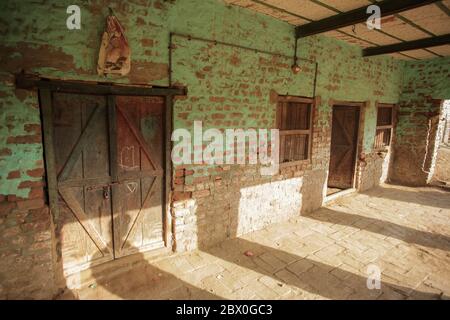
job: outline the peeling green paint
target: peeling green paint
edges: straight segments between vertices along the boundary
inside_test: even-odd
[[[169,32],[178,32],[289,55],[294,53],[294,27],[282,21],[238,7],[227,5],[218,0],[138,1],[134,2],[122,1],[90,0],[80,4],[82,30],[67,30],[66,25],[66,7],[74,2],[53,0],[41,3],[32,1],[2,1],[0,5],[0,25],[5,28],[1,45],[4,55],[0,59],[0,149],[11,148],[12,155],[0,155],[0,194],[12,194],[25,197],[30,189],[18,189],[19,184],[23,181],[37,179],[26,176],[26,171],[42,165],[42,144],[7,144],[7,137],[25,134],[24,123],[40,123],[36,95],[29,93],[23,101],[17,97],[12,82],[12,74],[23,68],[28,72],[35,72],[50,78],[168,85],[168,50]],[[290,67],[292,60],[251,51],[174,37],[173,82],[188,85],[189,96],[175,102],[175,128],[189,127],[193,120],[203,120],[205,127],[271,127],[275,116],[274,104],[269,100],[272,89],[280,94],[312,96],[314,66],[307,62],[301,62],[302,71],[297,75],[292,74]],[[402,63],[389,57],[362,58],[360,48],[323,36],[315,36],[298,41],[298,55],[302,58],[316,60],[319,64],[316,94],[321,97],[321,104],[317,106],[321,116],[319,125],[329,126],[330,99],[339,100],[369,102],[365,120],[364,151],[371,152],[374,137],[376,117],[375,102],[394,103],[398,102],[402,80]],[[132,70],[129,76],[122,78],[110,76],[106,78],[96,75],[96,65],[100,41],[109,5],[125,28],[132,51]],[[19,179],[6,179],[5,174],[18,168],[24,172]]]
[[[36,181],[41,179],[27,175],[27,171],[38,167],[42,167],[42,145],[38,143],[33,143],[13,144],[7,143],[7,138],[11,136],[25,136],[33,134],[25,130],[25,124],[35,124],[40,122],[36,95],[31,93],[25,93],[26,97],[22,100],[18,99],[14,94],[2,95],[0,106],[0,150],[11,150],[11,155],[5,156],[0,156],[0,194],[8,195],[12,194],[17,196],[26,198],[29,192],[29,188],[19,188],[20,183],[24,181]],[[0,83],[0,93],[14,93],[13,86]],[[20,178],[16,179],[7,179],[10,171],[20,170]]]
[[[432,102],[433,99],[450,99],[450,57],[432,59],[425,61],[408,61],[403,62],[403,80],[400,101],[400,117],[396,132],[397,143],[408,143],[407,139],[403,138],[410,136],[413,130],[417,130],[426,129],[427,122],[423,115],[419,115],[431,112],[436,112],[436,107]]]

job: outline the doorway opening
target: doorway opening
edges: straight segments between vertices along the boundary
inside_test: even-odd
[[[358,137],[360,114],[360,109],[359,105],[349,104],[338,104],[333,106],[332,117],[332,126],[329,169],[326,197],[340,193],[344,191],[353,189],[355,185],[356,159],[358,144]]]
[[[434,170],[432,178],[431,184],[447,188],[450,188],[450,100],[444,100],[441,107],[441,110],[438,124],[437,125],[436,148],[436,153],[434,156],[435,160]]]
[[[172,96],[185,94],[184,88],[139,87],[18,77],[17,86],[26,89],[38,88],[43,128],[44,154],[49,205],[55,227],[55,243],[58,264],[64,276],[119,258],[145,251],[162,252],[169,248],[168,231],[171,227],[168,212],[170,201],[171,165],[170,160],[170,135],[172,126]]]

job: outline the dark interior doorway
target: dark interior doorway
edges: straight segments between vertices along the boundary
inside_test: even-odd
[[[343,190],[354,188],[355,164],[357,151],[360,111],[358,106],[340,105],[333,106],[332,123],[332,132],[329,169],[327,196]]]

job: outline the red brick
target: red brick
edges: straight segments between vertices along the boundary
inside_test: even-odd
[[[190,199],[192,197],[192,193],[190,192],[174,192],[173,195],[173,201],[180,201]]]
[[[175,177],[183,177],[184,175],[184,169],[177,169],[179,170],[175,170]]]
[[[18,187],[19,189],[28,188],[42,187],[46,185],[45,184],[44,181],[40,180],[38,181],[24,181],[20,183]]]
[[[41,132],[41,128],[40,124],[25,124],[24,126],[24,130],[27,132],[32,132],[36,134],[40,134]]]
[[[36,135],[29,135],[15,136],[11,136],[7,138],[7,144],[26,144],[41,143],[41,137],[40,133],[39,135],[34,134]]]
[[[0,156],[8,156],[12,154],[12,153],[11,149],[7,148],[4,148],[0,149]]]
[[[217,114],[212,114],[212,119],[224,119],[225,117],[225,115],[224,114],[220,114],[216,113]]]
[[[199,198],[206,197],[210,195],[210,190],[202,190],[200,191],[196,191],[192,193],[192,197],[195,198]]]
[[[27,200],[25,198],[19,197],[15,195],[14,195],[11,194],[7,196],[8,202],[15,202],[23,200]]]
[[[7,178],[8,179],[15,179],[20,178],[21,174],[20,170],[16,170],[9,172]]]
[[[184,183],[184,179],[179,177],[174,179],[174,184],[179,185],[185,184]]]
[[[223,97],[211,97],[208,99],[212,102],[224,102],[225,100],[225,98]]]
[[[45,203],[43,199],[29,199],[31,200],[27,200],[17,201],[17,207],[19,210],[34,209],[41,208],[45,206]]]
[[[44,199],[45,196],[43,188],[39,188],[40,187],[36,188],[32,188],[28,196],[29,199],[34,199],[39,198]]]
[[[44,174],[44,169],[42,168],[35,168],[37,169],[28,170],[27,172],[28,176],[33,177],[42,177]]]
[[[0,213],[3,215],[9,214],[10,212],[16,208],[16,203],[14,202],[0,202]]]

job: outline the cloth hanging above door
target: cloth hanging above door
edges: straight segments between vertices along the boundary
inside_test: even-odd
[[[99,54],[97,69],[98,75],[115,74],[123,76],[130,72],[131,64],[131,51],[122,26],[119,21],[114,15],[107,16],[106,29],[103,34]]]

